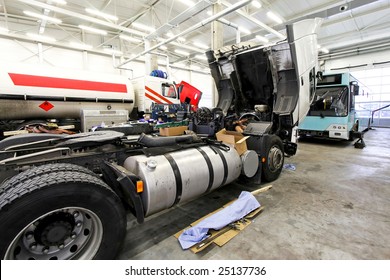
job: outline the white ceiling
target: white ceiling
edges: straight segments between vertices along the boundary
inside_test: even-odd
[[[101,50],[110,46],[122,52],[125,58],[130,58],[135,55],[142,53],[145,49],[144,41],[134,43],[119,39],[119,35],[123,34],[143,40],[148,37],[154,44],[159,43],[167,39],[166,32],[171,31],[175,36],[211,17],[206,13],[212,11],[212,3],[221,3],[221,10],[225,9],[240,1],[226,0],[191,0],[196,4],[191,7],[178,0],[67,0],[65,5],[56,4],[53,0],[0,0],[0,27],[5,27],[9,30],[7,34],[0,30],[0,36],[21,40],[32,40],[25,36],[26,32],[38,34],[40,29],[42,35],[55,37],[57,46],[67,46],[70,41],[89,44],[94,48],[90,51]],[[255,39],[255,35],[265,36],[272,42],[280,40],[274,33],[279,32],[285,34],[285,25],[305,18],[320,17],[324,19],[319,36],[319,44],[330,50],[330,55],[351,48],[367,48],[371,45],[380,45],[390,48],[390,0],[369,1],[369,0],[342,1],[314,0],[261,0],[262,8],[256,8],[250,4],[223,17],[232,24],[251,31],[250,35],[241,32],[241,40],[261,43]],[[194,45],[194,42],[200,42],[210,47],[211,33],[210,23],[192,32],[184,35],[185,41],[175,40],[166,44],[167,50],[157,50],[170,56],[171,62],[180,61],[196,60],[195,55],[203,54],[204,50]],[[224,24],[223,31],[224,44],[234,44],[236,40],[236,29]],[[22,12],[29,11],[53,17],[61,20],[61,24],[46,23]],[[117,21],[111,20],[86,13],[85,8],[95,9],[118,17]],[[94,35],[87,31],[83,31],[78,27],[81,24],[107,31],[107,35]],[[284,19],[282,24],[276,23],[265,15],[270,10]],[[132,24],[141,23],[156,28],[156,32],[143,31]],[[175,53],[175,49],[180,49],[188,52],[190,56]]]

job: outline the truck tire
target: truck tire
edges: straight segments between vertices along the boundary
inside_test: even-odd
[[[56,163],[54,164],[47,164],[33,167],[11,178],[2,185],[0,189],[0,194],[9,188],[14,186],[17,182],[19,184],[36,176],[39,175],[50,173],[61,171],[70,171],[84,173],[89,174],[93,176],[98,177],[98,175],[92,171],[84,167],[78,165],[65,163]]]
[[[11,179],[2,186],[3,190],[0,195],[0,223],[2,227],[0,234],[0,258],[5,259],[34,259],[39,260],[62,259],[114,259],[120,248],[126,232],[126,214],[119,198],[105,183],[95,176],[85,173],[80,170],[76,171],[62,170],[52,172],[33,175],[26,175],[29,171],[17,174],[22,180]],[[48,170],[54,168],[41,166],[41,170]]]
[[[270,182],[276,180],[279,176],[282,170],[284,162],[284,152],[282,140],[278,136],[274,135],[270,135],[269,139],[267,139],[262,158],[263,158],[262,163],[262,177],[263,181]]]

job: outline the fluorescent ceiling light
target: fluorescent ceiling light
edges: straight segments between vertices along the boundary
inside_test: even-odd
[[[178,54],[185,55],[183,56],[188,56],[191,54],[182,50],[176,49],[173,51]]]
[[[123,55],[123,52],[121,51],[110,48],[104,48],[104,52],[111,54],[118,55]]]
[[[195,55],[194,57],[195,59],[204,60],[206,61],[207,59],[208,58],[204,55]]]
[[[52,22],[56,24],[59,24],[63,22],[59,19],[51,17],[42,14],[34,13],[36,12],[27,11],[23,11],[23,13],[29,16],[38,18],[44,20]]]
[[[200,66],[196,65],[191,65],[191,69],[196,70],[200,70],[201,69]]]
[[[252,6],[254,6],[256,8],[260,9],[262,6],[260,2],[258,1],[253,1],[251,2]]]
[[[70,45],[75,48],[81,49],[85,50],[94,48],[91,46],[93,45],[90,45],[82,43],[74,42],[70,42]]]
[[[180,0],[181,3],[182,1],[182,3],[187,5],[187,6],[191,7],[195,5],[194,1],[188,0]]]
[[[320,51],[326,54],[328,54],[330,51],[328,49],[323,47],[323,48],[320,49]]]
[[[200,48],[205,49],[209,49],[209,46],[200,42],[193,42],[193,45]]]
[[[118,19],[118,17],[116,17],[116,16],[105,13],[102,12],[94,9],[86,8],[85,10],[86,12],[91,14],[94,15],[105,18],[115,21],[119,20]]]
[[[39,41],[43,41],[54,42],[56,41],[56,39],[51,37],[41,35],[33,33],[26,33],[27,36],[37,40]]]
[[[9,31],[10,30],[4,27],[0,27],[0,32],[4,33],[8,33]]]
[[[251,31],[243,27],[240,26],[238,27],[239,31],[240,31],[248,35],[252,34]]]
[[[282,19],[275,14],[271,11],[268,11],[267,14],[268,17],[278,23],[281,24],[283,23]]]
[[[67,4],[67,2],[63,0],[51,0],[51,2],[54,2],[58,4],[65,5]]]
[[[84,30],[99,34],[103,35],[107,35],[107,32],[103,30],[98,29],[83,25],[79,25],[79,29],[80,28]]]
[[[268,39],[262,36],[258,35],[256,35],[255,38],[260,41],[264,43],[268,43],[270,41]]]
[[[143,40],[139,39],[125,35],[121,34],[119,37],[124,40],[135,43],[141,43],[142,41]]]
[[[171,38],[175,36],[171,31],[170,31],[166,33],[166,36],[169,38]],[[183,37],[178,37],[177,40],[178,41],[181,43],[185,42],[187,40]]]
[[[173,66],[177,67],[186,68],[186,65],[185,65],[181,63],[175,63]]]
[[[155,30],[155,28],[139,23],[135,22],[134,21],[131,25],[134,27],[136,27],[136,28],[151,32],[154,32]]]
[[[163,45],[159,47],[161,50],[165,50],[169,49],[165,46]]]

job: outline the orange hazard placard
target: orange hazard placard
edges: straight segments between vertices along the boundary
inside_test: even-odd
[[[46,111],[48,111],[52,109],[53,107],[54,109],[54,105],[47,101],[46,101],[39,105],[40,108]]]

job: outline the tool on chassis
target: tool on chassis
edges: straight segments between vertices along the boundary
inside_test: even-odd
[[[155,137],[143,134],[135,139],[113,131],[103,131],[62,136],[34,134],[20,135],[8,138],[0,142],[0,255],[2,259],[114,259],[120,249],[126,233],[126,213],[131,212],[141,224],[147,216],[201,196],[242,177],[259,184],[261,177],[272,181],[279,176],[283,163],[284,153],[294,155],[296,147],[293,142],[294,128],[308,111],[314,91],[317,69],[316,33],[320,20],[314,19],[287,26],[287,42],[264,48],[250,48],[224,53],[208,54],[211,70],[217,86],[219,95],[219,108],[211,113],[221,116],[203,123],[193,119],[194,131],[230,125],[235,113],[240,119],[252,117],[243,132],[248,138],[248,150],[241,155],[232,147],[213,140],[212,136],[200,138],[192,135],[165,137]]]

